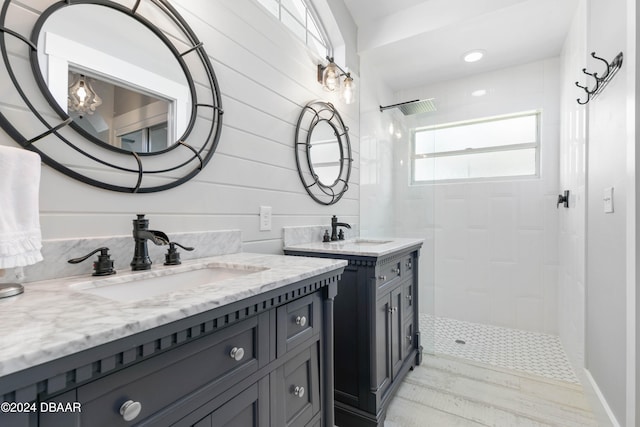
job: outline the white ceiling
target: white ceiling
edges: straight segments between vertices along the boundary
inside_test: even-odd
[[[364,64],[388,71],[380,73],[390,88],[395,91],[414,88],[441,81],[454,79],[559,55],[579,0],[344,0],[358,27],[358,51]],[[485,58],[477,63],[469,64],[462,61],[463,54],[474,49],[486,50]]]

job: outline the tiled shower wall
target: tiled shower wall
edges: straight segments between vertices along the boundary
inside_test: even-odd
[[[562,211],[559,218],[559,252],[558,303],[561,308],[558,312],[558,332],[569,357],[576,370],[585,366],[585,257],[586,175],[586,139],[587,113],[586,108],[578,104],[575,100],[579,93],[573,85],[563,85],[561,96],[560,182],[560,188],[570,190],[570,208]],[[561,70],[563,82],[571,82],[582,78],[581,69],[586,65],[586,6],[584,2],[580,2],[563,49]]]
[[[406,123],[408,127],[450,122],[532,110],[542,110],[540,162],[540,177],[531,179],[502,179],[493,181],[412,186],[409,182],[409,150],[411,145],[408,137],[397,143],[394,160],[397,167],[395,191],[396,234],[430,238],[433,233],[433,250],[421,252],[421,307],[430,307],[427,298],[434,298],[436,316],[545,333],[557,333],[558,217],[561,211],[555,207],[558,191],[559,97],[559,59],[552,58],[524,65],[397,94],[397,100],[435,98],[437,112],[409,117]],[[482,88],[489,90],[485,97],[474,98],[469,93]]]

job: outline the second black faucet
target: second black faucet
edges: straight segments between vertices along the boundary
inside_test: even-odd
[[[337,229],[339,227],[344,227],[350,229],[352,229],[351,228],[350,224],[346,223],[338,222],[336,215],[333,215],[331,221],[331,225],[332,231],[330,239],[331,241],[344,240],[344,235],[341,230],[340,236],[339,234],[338,236]]]

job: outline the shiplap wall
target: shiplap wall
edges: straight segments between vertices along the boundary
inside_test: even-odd
[[[244,251],[282,253],[282,226],[328,224],[333,213],[349,223],[359,223],[359,104],[345,105],[335,95],[324,92],[316,81],[316,65],[321,61],[299,41],[279,22],[253,0],[176,0],[172,2],[203,43],[215,70],[221,91],[224,111],[222,133],[216,153],[205,169],[192,180],[174,189],[152,194],[122,194],[91,187],[67,177],[43,164],[40,195],[40,207],[43,238],[49,239],[129,234],[135,213],[146,213],[152,228],[167,232],[241,229]],[[338,204],[328,207],[315,203],[306,193],[297,174],[293,145],[296,122],[302,107],[315,98],[335,103],[349,129],[354,159],[349,190]],[[273,225],[271,231],[259,231],[259,208],[262,204],[273,208]],[[2,131],[0,144],[12,146],[18,145]],[[9,91],[10,80],[2,79],[2,93]],[[29,7],[24,7],[24,14],[32,13]]]

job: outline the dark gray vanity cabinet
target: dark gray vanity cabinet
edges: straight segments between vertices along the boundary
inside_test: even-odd
[[[82,410],[75,412],[42,412],[26,414],[0,414],[0,427],[116,427],[120,426],[269,427],[333,427],[333,366],[332,351],[333,299],[336,293],[339,273],[328,273],[128,337],[0,379],[0,390],[6,402],[20,399],[26,389],[35,395],[34,405],[80,404]],[[19,389],[5,393],[10,384],[20,384]]]
[[[338,285],[338,294],[335,300],[334,314],[335,326],[334,330],[335,344],[334,354],[335,374],[335,407],[336,425],[340,427],[382,427],[390,400],[408,371],[421,362],[421,351],[417,301],[418,291],[418,260],[421,243],[381,256],[333,253],[286,249],[284,254],[345,259],[349,262]]]

